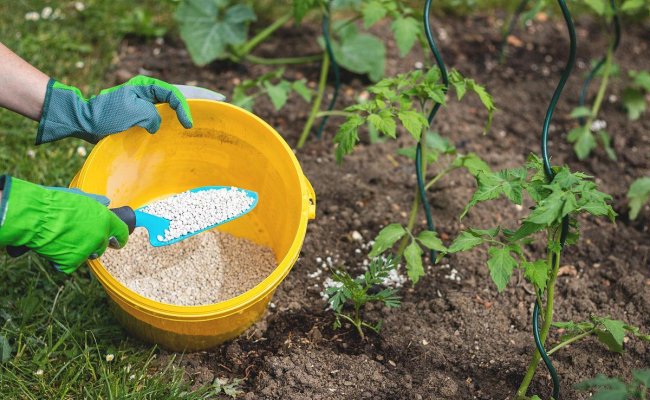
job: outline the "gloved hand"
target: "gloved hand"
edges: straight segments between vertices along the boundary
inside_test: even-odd
[[[107,135],[123,131],[133,126],[139,126],[154,134],[160,128],[161,118],[153,104],[167,102],[175,110],[181,124],[186,128],[192,128],[192,119],[187,101],[179,89],[172,85],[157,79],[143,76],[137,76],[121,85],[103,90],[96,96],[85,99],[78,88],[65,85],[53,79],[49,80],[37,135],[36,144],[51,142],[67,137],[76,137],[95,144]]]
[[[126,225],[103,204],[98,201],[109,200],[102,196],[97,197],[79,194],[77,189],[47,188],[5,175],[0,178],[0,186],[2,190],[2,197],[0,203],[0,245],[26,246],[50,260],[58,270],[67,273],[72,273],[87,259],[101,256],[109,244],[113,247],[123,247],[127,242],[129,233]]]

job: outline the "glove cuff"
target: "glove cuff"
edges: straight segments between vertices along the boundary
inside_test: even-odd
[[[0,227],[0,245],[11,245],[16,246],[25,245],[31,242],[37,235],[40,230],[44,227],[46,222],[48,205],[51,200],[48,192],[40,186],[35,184],[5,175],[4,178],[4,187],[0,203],[2,208],[2,224]]]
[[[8,201],[10,193],[11,188],[11,184],[12,178],[8,175],[2,175],[0,178],[0,190],[2,190],[2,195],[0,201],[0,227],[2,227],[4,223],[7,214],[8,208]]]
[[[51,78],[48,82],[44,101],[41,118],[40,120],[35,143],[37,145],[44,143],[43,136],[48,120],[48,117],[53,89],[53,87],[57,80]]]

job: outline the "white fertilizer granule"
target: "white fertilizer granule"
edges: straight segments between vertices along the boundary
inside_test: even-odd
[[[111,275],[130,289],[147,298],[169,304],[190,306],[211,304],[230,299],[252,288],[266,278],[276,267],[275,257],[271,249],[256,244],[248,240],[217,231],[208,231],[168,246],[154,247],[150,245],[146,230],[138,227],[129,238],[127,245],[121,250],[108,249],[100,259]]]
[[[248,211],[256,200],[246,192],[235,187],[227,188],[202,190],[194,192],[188,191],[154,202],[142,208],[143,212],[170,220],[170,227],[164,231],[165,235],[158,235],[157,239],[162,242],[169,241],[223,222]]]

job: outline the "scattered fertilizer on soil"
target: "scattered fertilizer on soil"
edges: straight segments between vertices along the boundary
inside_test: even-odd
[[[130,289],[147,298],[165,303],[179,305],[202,305],[211,304],[232,298],[252,288],[268,276],[276,266],[275,257],[271,249],[256,244],[248,240],[217,231],[208,231],[168,246],[154,247],[150,245],[146,230],[138,227],[130,236],[127,246],[120,250],[108,249],[101,259],[110,274]]]
[[[249,210],[253,205],[255,199],[246,192],[235,187],[227,188],[202,190],[194,192],[188,191],[151,203],[142,209],[143,212],[168,219],[170,223],[169,228],[165,230],[165,236],[159,235],[157,239],[161,241],[169,241],[193,232],[199,231],[237,216]]]

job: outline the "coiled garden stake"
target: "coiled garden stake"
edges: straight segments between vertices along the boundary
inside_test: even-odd
[[[416,148],[416,156],[415,165],[418,189],[427,220],[427,226],[430,231],[435,231],[435,228],[432,217],[429,202],[426,195],[426,189],[425,185],[427,161],[425,153],[426,151],[426,132],[421,136]],[[444,90],[446,92],[449,86],[449,80],[447,70],[433,38],[431,33],[430,20],[429,22],[430,12],[431,0],[426,0],[424,8],[423,17],[424,26],[426,38],[431,51],[440,70],[443,83],[445,87]],[[441,105],[440,103],[435,103],[428,117],[429,126],[431,126],[434,119]],[[431,261],[435,262],[435,251],[431,249]]]
[[[576,55],[576,37],[574,24],[569,10],[564,0],[557,0],[560,7],[567,26],[570,40],[570,45],[569,58],[553,95],[546,113],[543,125],[541,139],[541,147],[542,159],[546,176],[549,182],[554,179],[554,173],[552,169],[548,152],[548,138],[550,123],[563,89],[571,73],[575,63]],[[534,357],[533,361],[524,382],[531,379],[540,357],[542,358],[548,369],[553,382],[553,399],[559,400],[560,392],[560,387],[559,378],[553,365],[544,348],[547,331],[540,334],[538,323],[540,307],[539,301],[536,301],[534,306],[532,326],[533,324],[533,333],[538,353]],[[562,221],[560,237],[560,248],[564,247],[568,233],[569,225],[569,221],[568,216],[565,216]],[[551,257],[554,259],[552,263],[555,267],[558,263],[555,252]],[[544,318],[552,318],[552,314],[547,314]],[[546,301],[552,301],[550,295]],[[551,272],[555,276],[556,272]],[[537,297],[541,299],[541,295]]]

